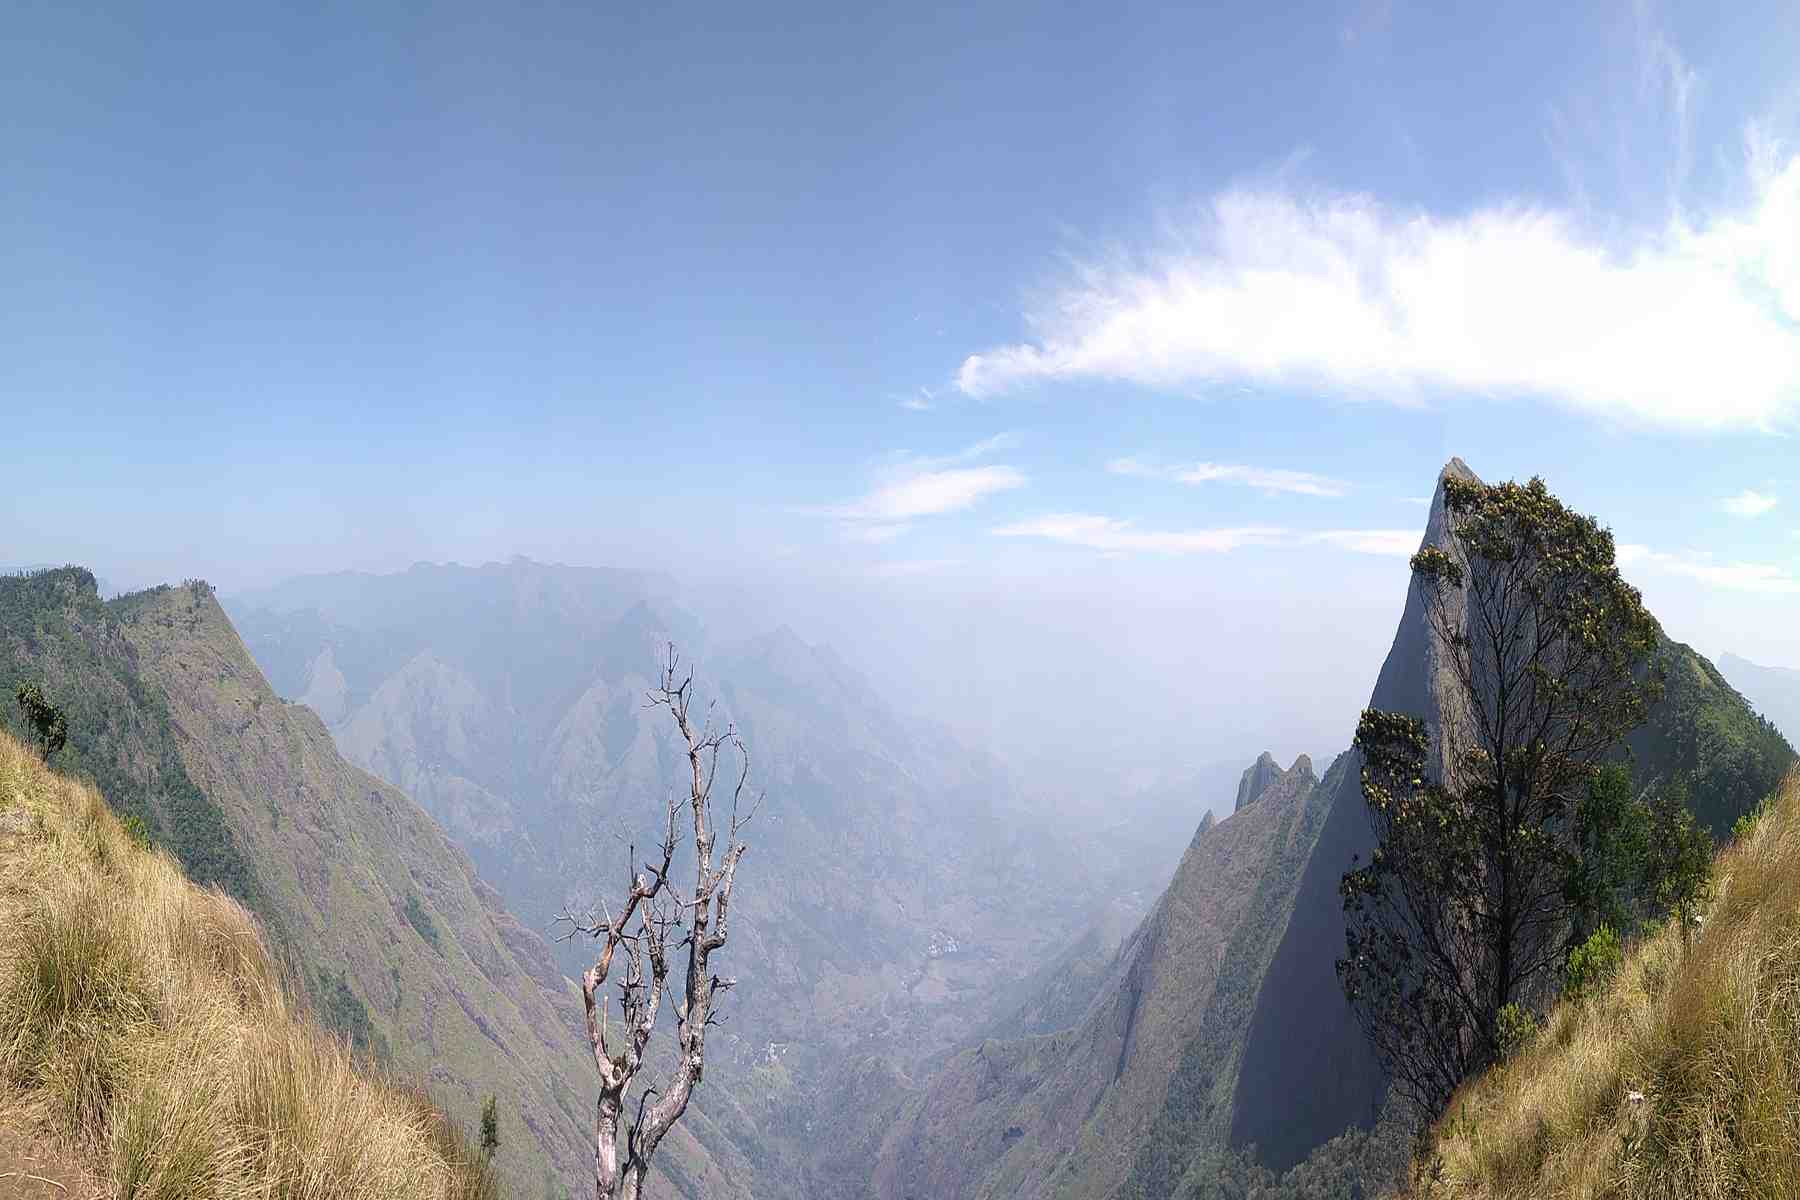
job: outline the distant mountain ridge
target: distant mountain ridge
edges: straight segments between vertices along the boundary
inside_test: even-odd
[[[1727,651],[1718,659],[1718,667],[1743,693],[1749,701],[1791,741],[1800,738],[1800,669],[1762,665]]]

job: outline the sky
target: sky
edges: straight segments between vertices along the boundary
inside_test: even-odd
[[[1437,469],[1455,454],[1489,480],[1534,475],[1615,530],[1622,565],[1675,637],[1775,665],[1800,666],[1800,490],[1793,465],[1800,376],[1800,25],[1786,2],[1709,5],[1146,5],[312,5],[16,6],[0,56],[0,389],[12,413],[0,536],[17,563],[81,561],[123,587],[200,575],[231,591],[310,571],[508,558],[671,569],[721,625],[782,621],[839,649],[903,695],[1018,758],[1178,761],[1342,749],[1387,649]]]

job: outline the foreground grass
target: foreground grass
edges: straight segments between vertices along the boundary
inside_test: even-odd
[[[1800,1197],[1800,774],[1794,774],[1752,831],[1721,853],[1716,864],[1717,897],[1704,919],[1703,933],[1685,947],[1679,930],[1667,927],[1636,946],[1609,987],[1589,999],[1560,1003],[1529,1047],[1463,1089],[1435,1130],[1436,1150],[1420,1166],[1412,1191],[1419,1197]]]
[[[485,1200],[496,1195],[492,1174],[424,1095],[372,1076],[296,1008],[250,914],[220,892],[192,886],[169,856],[135,843],[93,789],[58,776],[10,737],[0,734],[0,1139],[26,1144],[95,1195],[146,1200],[370,1200],[394,1198]]]

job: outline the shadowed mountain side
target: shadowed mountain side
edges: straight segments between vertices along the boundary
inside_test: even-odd
[[[1104,983],[1075,1027],[1044,1036],[989,1041],[953,1057],[885,1141],[874,1189],[883,1200],[932,1197],[1106,1196],[1117,1190],[1162,1107],[1186,1047],[1196,1041],[1235,1043],[1236,1030],[1212,1026],[1248,1017],[1248,997],[1291,906],[1292,887],[1261,888],[1269,880],[1291,881],[1308,854],[1323,814],[1310,764],[1304,759],[1269,782],[1262,801],[1201,830],[1159,902],[1115,955]],[[1230,1092],[1231,1063],[1218,1064],[1220,1112]],[[1245,935],[1253,927],[1268,931],[1261,939]]]
[[[1294,917],[1263,981],[1245,1046],[1233,1106],[1229,1141],[1235,1146],[1255,1145],[1264,1164],[1283,1171],[1350,1126],[1371,1124],[1386,1093],[1386,1080],[1340,988],[1334,965],[1346,945],[1339,881],[1356,857],[1368,855],[1373,842],[1361,795],[1359,757],[1353,750],[1328,802],[1329,817],[1299,883]],[[1436,730],[1440,705],[1431,683],[1433,652],[1421,594],[1409,579],[1402,617],[1370,700],[1370,707],[1421,717]],[[1458,458],[1441,471],[1421,545],[1448,546],[1443,491],[1444,476],[1475,477]]]

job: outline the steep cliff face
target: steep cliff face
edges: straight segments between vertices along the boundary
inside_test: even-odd
[[[1280,768],[1273,756],[1265,750],[1243,774],[1240,780],[1233,811],[1241,810],[1246,804],[1253,803],[1280,774]]]
[[[1316,837],[1323,812],[1310,762],[1303,757],[1289,770],[1265,773],[1260,798],[1221,822],[1206,820],[1161,899],[1118,951],[1095,998],[1075,1026],[1045,1036],[990,1040],[951,1059],[888,1137],[876,1176],[876,1194],[889,1200],[943,1196],[1108,1196],[1116,1193],[1153,1139],[1175,1142],[1188,1135],[1221,1137],[1235,1063],[1231,1050],[1249,1013],[1248,999],[1291,907],[1293,882]],[[1183,1111],[1169,1114],[1171,1096]],[[1196,1058],[1204,1069],[1187,1070]]]

